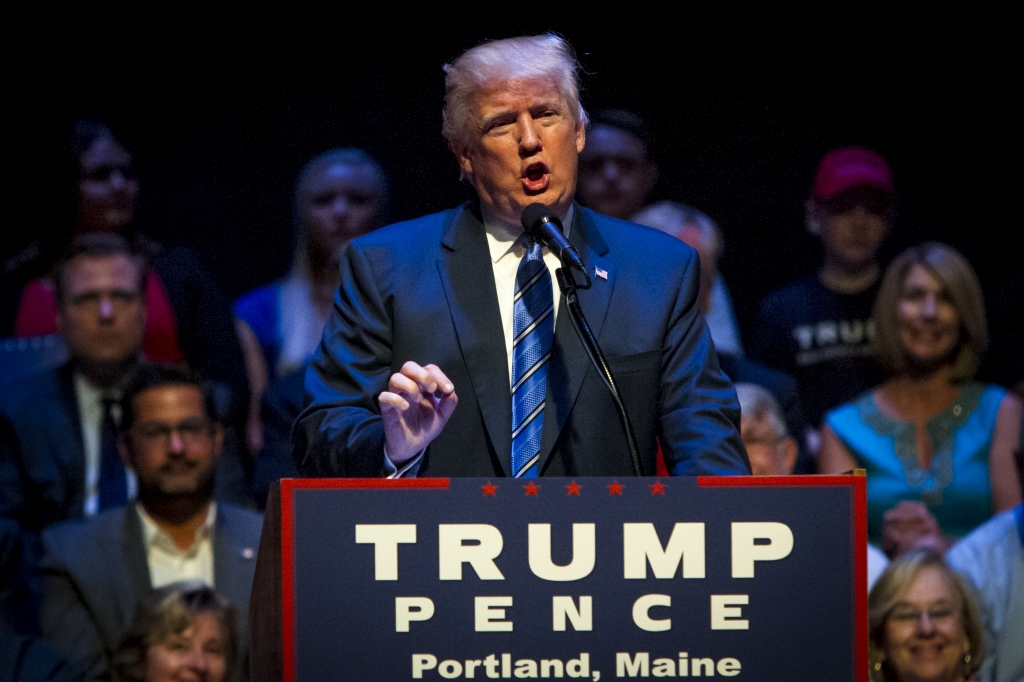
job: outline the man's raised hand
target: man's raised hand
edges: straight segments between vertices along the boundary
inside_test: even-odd
[[[439,368],[433,364],[423,367],[409,360],[402,366],[401,371],[392,375],[389,381],[388,390],[381,393],[378,398],[384,424],[387,454],[393,464],[400,465],[428,446],[441,431],[454,411],[458,401],[453,385]]]

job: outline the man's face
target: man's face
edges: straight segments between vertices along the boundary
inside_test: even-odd
[[[607,125],[599,124],[591,128],[585,149],[580,156],[579,198],[582,203],[598,212],[621,219],[628,219],[643,207],[656,179],[656,169],[648,159],[642,142],[627,132]]]
[[[828,258],[832,259],[846,269],[854,271],[867,267],[876,262],[879,249],[888,231],[888,225],[884,216],[873,213],[860,205],[843,213],[829,213],[824,216],[820,235]]]
[[[519,229],[522,209],[533,203],[542,203],[564,217],[573,199],[576,185],[578,153],[584,148],[585,133],[583,125],[576,122],[575,115],[552,81],[546,80],[510,80],[493,83],[480,90],[474,99],[470,128],[456,152],[460,166],[474,187],[486,212],[514,230]]]
[[[771,426],[767,419],[757,420],[747,417],[741,417],[741,436],[747,451],[753,476],[778,476],[791,474],[795,465],[798,452],[798,445],[792,437],[780,437]]]
[[[73,358],[90,363],[115,363],[124,361],[140,352],[144,333],[146,318],[145,302],[140,286],[139,263],[126,255],[99,256],[79,256],[66,265],[63,271],[63,291],[58,312],[58,327]]]
[[[115,138],[107,136],[98,139],[80,156],[79,205],[79,227],[82,232],[118,232],[132,221],[139,188],[133,169],[131,155]]]
[[[195,494],[213,490],[214,465],[221,450],[223,435],[221,427],[211,421],[205,410],[203,393],[198,387],[187,384],[170,384],[153,387],[136,395],[133,403],[135,419],[131,429],[121,443],[122,456],[136,473],[141,497],[169,497]]]

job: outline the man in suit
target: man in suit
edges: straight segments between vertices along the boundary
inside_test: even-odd
[[[58,268],[54,280],[58,304],[58,325],[70,356],[69,362],[54,370],[45,370],[23,378],[3,391],[4,408],[0,414],[0,486],[3,490],[0,514],[18,521],[24,529],[34,531],[67,519],[95,514],[103,509],[125,504],[135,485],[117,453],[116,407],[124,382],[139,363],[146,318],[144,295],[145,265],[122,237],[109,234],[90,234],[77,239]]]
[[[576,59],[563,39],[551,35],[497,41],[472,48],[447,68],[444,133],[478,200],[456,209],[386,228],[351,242],[344,256],[336,307],[305,383],[311,401],[296,425],[293,454],[301,469],[312,475],[434,475],[449,476],[628,475],[635,472],[611,396],[593,369],[552,282],[559,258],[523,234],[520,218],[525,206],[540,202],[558,216],[581,255],[594,286],[580,293],[579,301],[614,373],[636,435],[643,471],[652,475],[658,439],[662,443],[670,471],[677,475],[749,473],[749,468],[738,431],[738,406],[731,384],[718,368],[711,340],[697,305],[699,264],[693,250],[671,237],[581,208],[574,203],[578,155],[584,147],[586,115],[579,102]]]
[[[151,364],[140,367],[126,388],[122,404],[120,452],[138,480],[138,500],[88,519],[68,521],[44,531],[42,630],[45,637],[69,659],[86,669],[91,679],[108,673],[113,655],[139,601],[152,589],[181,580],[199,580],[213,587],[237,607],[241,620],[239,647],[247,642],[246,618],[262,521],[259,514],[213,500],[215,466],[224,438],[209,391],[192,372],[180,366]]]
[[[62,366],[23,376],[3,389],[0,404],[0,515],[14,520],[31,533],[63,520],[93,515],[108,508],[122,505],[134,494],[134,474],[126,470],[117,451],[117,424],[122,386],[141,361],[146,322],[145,286],[147,269],[143,258],[120,236],[108,233],[93,233],[76,238],[57,267],[54,281],[58,312],[58,326],[71,359]],[[248,494],[236,448],[227,448],[231,455],[219,459],[218,498],[247,503]]]

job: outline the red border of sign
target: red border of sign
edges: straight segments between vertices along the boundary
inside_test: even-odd
[[[854,662],[854,680],[867,680],[869,675],[868,665],[869,661],[867,604],[868,600],[867,577],[866,481],[866,477],[862,475],[800,475],[796,476],[720,477],[698,476],[698,487],[825,487],[853,485],[852,506],[852,555],[855,559],[853,569],[853,609],[855,616],[855,625],[853,634]]]
[[[853,485],[852,507],[852,554],[855,558],[853,574],[853,609],[855,614],[854,641],[854,679],[868,679],[867,577],[866,572],[867,535],[866,526],[866,476],[801,475],[796,476],[728,477],[699,476],[697,481],[698,487],[828,487]],[[364,479],[322,478],[318,479],[281,479],[282,605],[282,657],[284,682],[295,682],[294,579],[294,557],[293,553],[294,525],[292,503],[293,491],[301,489],[450,489],[450,478],[398,479]]]
[[[315,479],[281,479],[281,527],[282,559],[281,591],[282,599],[282,676],[284,682],[295,682],[295,678],[294,583],[294,557],[293,552],[294,524],[292,503],[294,489],[408,489],[412,488],[447,489],[451,486],[448,478],[394,479],[319,478]]]

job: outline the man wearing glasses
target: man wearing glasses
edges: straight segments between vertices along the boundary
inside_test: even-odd
[[[126,386],[121,403],[119,453],[137,480],[137,498],[126,506],[108,511],[89,519],[63,523],[44,531],[42,634],[68,658],[82,666],[92,676],[104,674],[136,607],[150,590],[181,580],[200,581],[214,588],[239,610],[241,648],[247,640],[246,618],[261,527],[260,515],[213,499],[215,467],[224,438],[208,388],[188,368],[153,363],[140,366]]]

